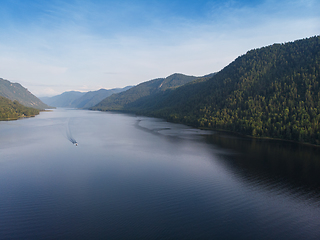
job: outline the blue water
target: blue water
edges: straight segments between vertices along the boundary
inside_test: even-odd
[[[34,118],[0,123],[0,239],[320,239],[320,151],[316,148],[290,143],[246,139],[220,133],[197,130],[183,125],[168,123],[158,119],[123,114],[67,109],[57,109],[51,112],[43,112]],[[70,141],[70,137],[77,142],[78,147]]]

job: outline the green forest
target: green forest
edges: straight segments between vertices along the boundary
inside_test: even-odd
[[[128,112],[164,118],[170,121],[182,123],[197,127],[231,131],[250,136],[283,139],[315,144],[320,144],[320,75],[320,36],[309,38],[283,44],[275,44],[270,46],[252,50],[241,56],[219,72],[208,79],[203,80],[199,79],[175,89],[171,89],[140,99],[125,106],[123,110]]]
[[[26,107],[21,104],[17,101],[12,101],[8,99],[1,96],[0,97],[0,120],[2,121],[11,120],[15,120],[19,118],[35,116],[35,115],[39,114],[39,110],[34,108]]]

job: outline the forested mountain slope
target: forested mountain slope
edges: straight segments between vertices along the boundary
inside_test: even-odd
[[[23,117],[28,117],[33,116],[39,114],[39,110],[34,108],[26,107],[21,104],[17,101],[12,101],[4,97],[0,96],[0,121],[7,120],[14,120]]]
[[[49,106],[45,104],[39,99],[18,83],[13,83],[7,80],[0,78],[0,96],[7,98],[13,101],[16,100],[23,105],[29,107],[37,108],[38,109],[42,109],[49,108]]]
[[[143,113],[151,111],[162,105],[167,108],[167,106],[163,104],[165,99],[171,96],[171,94],[175,94],[175,93],[179,86],[177,87],[173,88],[168,88],[162,91],[158,91],[150,95],[145,96],[140,98],[135,101],[131,102],[127,104],[123,107],[123,111],[139,113]],[[192,91],[195,91],[194,87],[199,85],[199,83],[204,82],[211,78],[214,74],[210,74],[205,76],[195,78],[194,80],[183,85],[181,86],[190,86]],[[185,92],[185,98],[188,98],[191,93]],[[177,102],[172,103],[176,105]]]
[[[199,78],[194,76],[189,76],[181,74],[176,73],[165,78],[161,78],[148,81],[140,84],[132,88],[127,91],[117,94],[115,94],[105,99],[91,109],[98,110],[117,110],[132,111],[132,106],[129,105],[146,98],[155,98],[159,94],[161,95],[168,90],[172,90],[185,84],[193,81]]]
[[[257,137],[268,137],[320,144],[320,47],[320,36],[314,37],[284,44],[277,44],[259,49],[252,50],[241,56],[207,81],[186,85],[179,88],[159,99],[152,109],[141,107],[138,113],[165,118],[169,120],[188,124],[199,127],[228,130]]]

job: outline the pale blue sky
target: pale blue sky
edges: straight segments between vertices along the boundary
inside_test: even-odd
[[[240,55],[245,54],[248,50],[276,43],[291,41],[320,34],[320,0],[294,0],[214,1],[158,0],[142,1],[62,0],[0,0],[0,28],[2,33],[0,39],[0,77],[15,82],[19,82],[37,96],[49,96],[59,94],[64,91],[75,90],[85,91],[134,85],[154,78],[165,77],[176,72],[198,76],[218,71],[227,65]]]

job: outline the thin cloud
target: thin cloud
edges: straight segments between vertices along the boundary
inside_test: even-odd
[[[139,2],[135,4],[125,1],[114,3],[99,4],[95,1],[76,1],[69,3],[62,1],[54,1],[43,7],[39,1],[28,7],[38,9],[32,21],[23,23],[13,19],[10,28],[0,25],[6,36],[0,39],[0,70],[3,78],[29,83],[28,89],[39,95],[73,89],[79,89],[89,83],[93,85],[85,89],[98,90],[93,87],[114,88],[137,84],[154,78],[165,77],[175,72],[199,76],[218,71],[248,50],[279,42],[285,42],[320,34],[320,14],[315,10],[320,8],[318,1],[279,1],[267,0],[244,4],[238,1],[203,3],[193,6],[198,11],[188,10],[188,3],[178,11],[178,0],[171,3],[164,2],[146,3]]]

